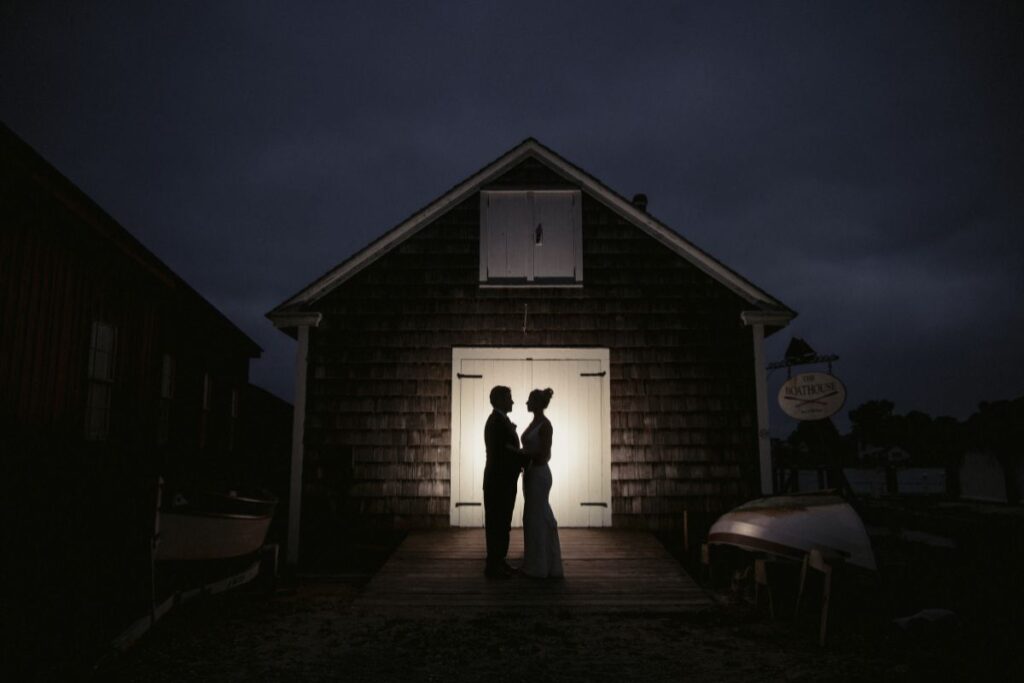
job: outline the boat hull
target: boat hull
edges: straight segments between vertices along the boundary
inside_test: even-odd
[[[875,571],[876,563],[867,532],[858,514],[845,500],[837,495],[816,493],[805,495],[776,496],[751,501],[727,513],[718,519],[709,531],[708,543],[733,545],[747,550],[800,559],[814,548],[842,557],[848,564]]]
[[[192,510],[237,515],[245,515],[257,517],[273,515],[277,504],[277,499],[268,493],[259,491],[250,493],[233,491],[227,493],[204,491],[200,491],[188,495],[188,507]]]
[[[270,515],[257,516],[236,514],[206,513],[190,511],[182,512],[171,511],[160,513],[160,535],[154,558],[159,561],[200,560],[214,560],[238,557],[254,553],[262,547],[272,519]]]

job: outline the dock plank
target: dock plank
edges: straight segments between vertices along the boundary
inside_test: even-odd
[[[484,575],[485,540],[483,529],[452,529],[411,533],[355,600],[354,608],[369,611],[429,611],[550,609],[585,611],[691,612],[710,608],[714,603],[652,535],[646,532],[603,529],[559,529],[565,575],[562,581],[539,581],[520,576],[504,581],[488,580]],[[522,530],[514,529],[511,537],[509,559],[513,565],[521,564],[523,552]]]

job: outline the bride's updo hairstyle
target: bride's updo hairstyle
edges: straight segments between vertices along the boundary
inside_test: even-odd
[[[528,398],[532,401],[541,409],[545,409],[547,408],[554,393],[552,389],[548,388],[543,390],[538,389],[532,390]]]

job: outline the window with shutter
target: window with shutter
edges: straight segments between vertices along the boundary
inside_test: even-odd
[[[86,398],[86,413],[85,436],[91,440],[105,440],[109,435],[110,426],[111,398],[114,376],[117,330],[113,325],[94,320],[92,324],[88,362],[88,384]]]
[[[169,354],[163,354],[162,361],[158,415],[158,428],[157,441],[159,446],[167,445],[170,440],[170,423],[171,403],[174,396],[175,382],[175,369],[174,358]]]
[[[237,426],[239,414],[239,392],[237,388],[232,388],[231,392],[229,420],[228,443],[228,451],[235,451],[237,435]]]
[[[200,449],[204,449],[208,446],[208,441],[210,425],[210,416],[212,405],[213,382],[209,373],[204,373],[203,378],[202,385],[201,406],[198,443]]]
[[[580,192],[573,190],[512,191],[481,191],[481,227],[480,282],[490,284],[522,285],[569,284],[582,282],[581,217]]]

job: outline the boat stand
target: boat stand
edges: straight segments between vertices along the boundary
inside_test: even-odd
[[[218,594],[251,582],[263,573],[267,573],[272,581],[276,578],[279,549],[277,544],[268,544],[261,549],[259,554],[249,566],[233,575],[208,582],[202,585],[174,592],[157,605],[155,601],[149,613],[138,619],[130,625],[111,642],[112,655],[120,654],[126,651],[147,633],[157,622],[174,608],[182,605],[198,597]]]
[[[812,549],[804,558],[801,570],[800,581],[794,614],[798,614],[801,602],[803,597],[808,570],[812,570],[822,574],[822,592],[820,604],[819,646],[824,646],[826,638],[833,566],[843,562],[843,556],[820,549]]]

